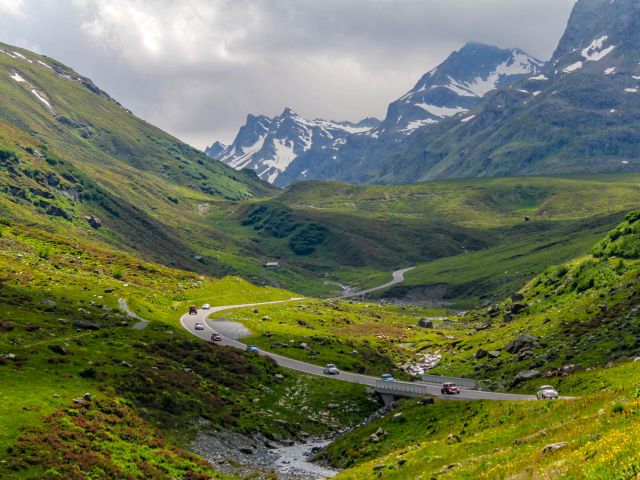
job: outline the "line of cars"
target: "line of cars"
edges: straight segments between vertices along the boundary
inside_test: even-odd
[[[535,397],[539,400],[548,399],[558,399],[559,395],[557,391],[553,386],[548,385],[544,385],[539,387]],[[441,395],[459,395],[461,392],[460,388],[453,382],[444,382],[441,387]],[[326,364],[322,371],[326,375],[339,375],[340,371],[335,364]],[[394,382],[395,378],[390,374],[383,374],[380,381],[387,382]],[[253,353],[259,353],[259,348],[254,345],[248,345],[245,351]],[[222,341],[222,336],[214,332],[211,336],[211,341],[217,342]],[[189,315],[197,314],[197,307],[192,305],[189,309]],[[195,323],[195,330],[204,330],[204,325],[201,323]],[[208,310],[212,307],[206,303],[202,305],[202,310]]]

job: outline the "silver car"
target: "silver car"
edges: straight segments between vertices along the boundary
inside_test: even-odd
[[[200,323],[196,323],[195,326],[195,330],[204,330],[204,325]]]
[[[538,391],[536,395],[536,396],[538,400],[547,399],[557,399],[559,395],[558,394],[558,393],[553,386],[548,385],[544,385],[544,386],[539,387]]]
[[[340,372],[338,368],[333,364],[327,364],[324,368],[324,374],[329,375],[338,375]]]

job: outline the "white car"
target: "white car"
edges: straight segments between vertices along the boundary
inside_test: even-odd
[[[204,325],[200,323],[196,323],[195,326],[195,330],[204,330]]]
[[[210,305],[211,304],[206,303],[202,305],[202,309],[205,310],[209,310],[211,308]]]
[[[544,386],[539,387],[538,391],[536,395],[536,396],[538,400],[547,399],[557,399],[559,395],[558,394],[558,393],[553,386],[548,385],[544,385]]]
[[[338,368],[333,364],[327,364],[324,368],[323,372],[327,375],[338,375],[340,372]]]

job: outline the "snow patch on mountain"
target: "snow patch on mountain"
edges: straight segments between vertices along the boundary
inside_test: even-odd
[[[233,143],[229,147],[217,142],[205,150],[208,155],[236,169],[249,168],[255,170],[261,179],[274,183],[280,174],[299,156],[313,149],[336,149],[346,141],[346,137],[367,132],[379,123],[377,119],[368,118],[358,123],[333,121],[321,119],[309,120],[302,117],[287,107],[280,116],[272,117],[248,115],[246,123],[240,130]]]
[[[25,82],[25,80],[19,73],[14,71],[14,72],[9,75],[10,77],[10,78],[19,83]]]
[[[585,60],[590,61],[599,61],[613,51],[617,46],[610,46],[604,49],[604,44],[609,38],[607,34],[601,37],[592,41],[592,42],[589,46],[582,50],[581,54]]]

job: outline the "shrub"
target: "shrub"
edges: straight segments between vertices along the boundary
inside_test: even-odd
[[[315,250],[316,246],[322,244],[325,240],[329,231],[325,226],[315,223],[307,223],[292,237],[289,243],[290,248],[298,255],[307,255],[313,253]]]

